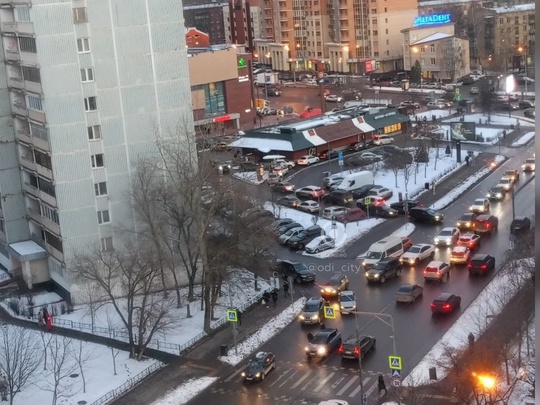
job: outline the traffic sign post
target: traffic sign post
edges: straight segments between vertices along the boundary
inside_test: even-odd
[[[338,154],[338,162],[339,166],[343,166],[344,164],[344,156],[343,151],[339,151]]]
[[[238,331],[236,326],[238,322],[238,313],[236,309],[228,309],[227,312],[227,319],[231,324],[232,328],[232,332],[234,340],[235,351],[235,355],[238,355],[238,351],[237,342]]]
[[[238,317],[237,310],[233,309],[231,310],[227,310],[227,320],[230,322],[238,323]]]
[[[401,381],[398,379],[393,379],[393,382],[392,383],[394,387],[400,387],[401,385]]]
[[[336,315],[333,307],[328,306],[324,306],[324,315],[325,319],[336,319]]]
[[[399,356],[390,356],[388,357],[389,361],[389,368],[392,370],[402,370],[402,358]]]
[[[367,219],[369,220],[369,205],[371,205],[372,201],[372,197],[370,196],[366,196],[364,199],[364,204],[366,208]]]
[[[401,378],[401,371],[396,369],[395,369],[393,370],[392,371],[392,377],[395,378]]]

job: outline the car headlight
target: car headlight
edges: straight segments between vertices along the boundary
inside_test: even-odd
[[[365,276],[368,277],[369,275],[369,273],[367,272],[365,272]]]
[[[438,216],[435,216],[435,220],[440,220],[440,216],[436,215]]]
[[[498,198],[502,198],[502,193],[497,193],[496,196]]]
[[[342,309],[346,308],[342,305],[339,307]]]
[[[245,377],[246,375],[245,371],[244,373],[243,371],[241,374],[242,377]]]
[[[374,275],[374,278],[379,278],[379,274],[378,273]]]
[[[327,350],[326,347],[322,346],[317,349],[317,353],[320,355],[322,355],[326,354]]]
[[[439,243],[440,242],[439,238],[435,238],[434,241],[435,243]]]
[[[362,263],[363,266],[366,266],[367,264],[366,260],[365,262],[364,260]]]
[[[311,318],[314,320],[315,320],[319,319],[319,316],[317,315],[315,315]]]
[[[307,352],[309,351],[309,347],[307,345],[305,348],[306,353]]]
[[[306,319],[305,318],[304,315],[299,315],[299,319],[302,320]]]
[[[261,375],[261,373],[259,372],[254,376],[257,378],[259,378]]]
[[[409,263],[414,264],[416,260],[415,258],[411,258],[410,260],[409,258]]]
[[[463,224],[467,227],[470,227],[471,226],[470,222],[466,222]]]
[[[473,210],[473,206],[471,205],[469,208],[469,210]]]

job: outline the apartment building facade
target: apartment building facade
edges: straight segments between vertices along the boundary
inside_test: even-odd
[[[401,69],[403,59],[400,30],[408,27],[417,14],[417,0],[407,0],[392,2],[381,0],[282,0],[278,1],[262,0],[260,7],[260,37],[255,40],[255,44],[258,60],[278,70],[302,70],[313,69],[321,62],[326,65],[326,70],[339,73],[371,73],[365,67],[376,65],[379,72],[393,71]]]
[[[183,10],[186,27],[194,27],[201,31],[208,33],[211,45],[220,45],[226,43],[224,16],[223,12],[228,3],[224,1],[219,2],[208,0],[185,0],[183,1],[178,1],[179,4],[183,4]]]
[[[260,28],[261,30],[260,21],[259,0],[229,0],[229,3],[223,9],[223,15],[225,23],[225,27],[226,43],[231,45],[235,44],[244,46],[247,52],[253,53],[255,50],[255,38],[259,38]]]
[[[0,203],[0,266],[13,274],[21,273],[29,288],[38,283],[51,282],[60,293],[68,296],[77,292],[77,286],[69,268],[74,256],[96,248],[109,250],[120,244],[117,230],[134,229],[135,219],[128,200],[131,177],[138,159],[152,153],[155,136],[175,128],[178,122],[193,123],[182,5],[175,0],[131,0],[128,8],[113,7],[107,2],[77,0],[63,2],[0,0],[1,68],[0,77]]]

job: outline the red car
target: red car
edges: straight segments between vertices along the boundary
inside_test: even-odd
[[[457,245],[467,247],[472,250],[477,249],[479,248],[481,243],[481,239],[480,235],[472,233],[465,233],[467,234],[462,234],[458,240]]]
[[[452,312],[460,308],[461,302],[461,297],[450,293],[442,293],[436,298],[432,301],[431,308],[432,314],[447,314]]]
[[[366,216],[365,212],[362,209],[358,208],[349,208],[346,212],[336,215],[336,220],[342,222],[352,222],[356,221],[363,220]]]

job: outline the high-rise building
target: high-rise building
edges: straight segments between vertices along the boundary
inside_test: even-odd
[[[226,1],[198,0],[184,0],[183,2],[179,1],[178,2],[183,4],[183,9],[186,27],[194,27],[203,32],[208,33],[211,45],[221,45],[226,43],[223,9],[228,5]]]
[[[223,9],[227,44],[236,44],[245,46],[246,51],[250,52],[254,52],[254,39],[259,37],[260,28],[259,11],[259,0],[229,0],[228,5]]]
[[[317,63],[324,63],[328,71],[343,73],[369,73],[374,66],[379,73],[402,69],[403,58],[401,29],[409,27],[417,15],[417,0],[388,1],[384,0],[262,0],[260,7],[260,35],[255,41],[258,60],[279,70],[295,70],[313,69]]]
[[[131,180],[138,159],[152,153],[156,134],[165,136],[182,121],[188,128],[193,119],[182,6],[177,0],[131,0],[122,7],[111,2],[78,0],[58,2],[23,0],[0,0],[1,54],[3,61],[0,68],[0,267],[16,274],[20,272],[28,285],[51,281],[60,293],[68,295],[77,289],[69,267],[75,255],[96,247],[106,250],[114,249],[119,231],[133,229],[136,223],[129,199]]]

